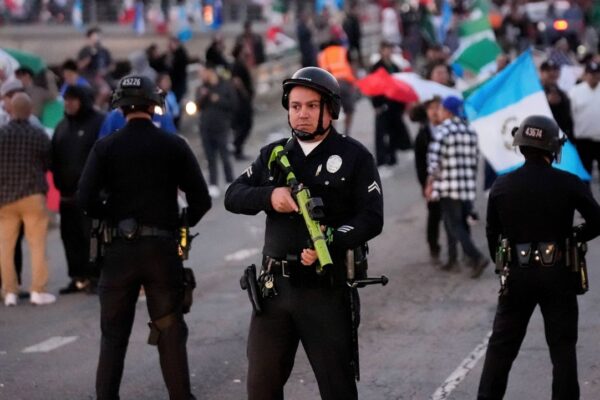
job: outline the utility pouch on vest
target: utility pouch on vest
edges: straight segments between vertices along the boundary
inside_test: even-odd
[[[138,224],[136,220],[132,218],[128,218],[118,222],[117,227],[118,232],[120,237],[129,240],[135,240],[138,236]]]

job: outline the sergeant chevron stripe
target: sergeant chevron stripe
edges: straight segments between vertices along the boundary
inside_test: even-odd
[[[377,182],[375,181],[374,180],[372,184],[368,186],[368,192],[373,192],[371,191],[377,190],[379,194],[381,194],[381,190]]]
[[[345,225],[344,225],[340,227],[337,230],[344,233],[347,233],[355,228],[353,226]]]

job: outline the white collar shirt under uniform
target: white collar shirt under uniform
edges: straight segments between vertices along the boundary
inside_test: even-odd
[[[427,161],[428,175],[433,176],[433,199],[448,198],[464,201],[474,201],[476,196],[476,184],[478,157],[478,142],[476,133],[460,118],[454,117],[445,121],[435,129],[432,140],[428,148]]]
[[[578,139],[587,139],[600,141],[600,83],[593,90],[587,82],[582,82],[571,89],[569,95],[571,102],[571,108],[574,125],[574,136]]]

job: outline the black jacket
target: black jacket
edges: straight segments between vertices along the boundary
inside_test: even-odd
[[[78,97],[82,106],[76,115],[65,115],[56,128],[52,137],[52,170],[55,185],[62,195],[69,197],[75,195],[80,177],[86,162],[88,155],[97,139],[99,131],[104,120],[104,114],[97,111],[93,108],[93,97],[88,88],[80,86],[70,86],[67,94]]]
[[[224,134],[230,130],[235,112],[238,105],[237,94],[231,83],[220,78],[219,81],[215,86],[205,84],[200,87],[197,100],[198,107],[200,111],[200,131],[212,134]],[[218,101],[212,101],[212,94],[218,94]],[[206,94],[202,94],[202,90],[206,90]]]
[[[570,234],[572,230],[574,213],[576,209],[586,221],[586,226],[580,237],[587,241],[600,234],[600,207],[593,197],[588,186],[575,175],[554,168],[543,159],[528,159],[524,166],[511,173],[498,177],[491,189],[488,202],[486,232],[491,257],[495,260],[495,252],[499,237],[508,238],[512,244],[538,242],[563,242]]]
[[[134,218],[141,224],[153,226],[163,229],[176,229],[179,225],[177,195],[178,188],[186,194],[188,205],[188,218],[190,226],[194,226],[211,207],[211,200],[201,170],[195,157],[185,140],[180,137],[160,130],[148,119],[133,119],[117,132],[98,141],[91,151],[79,184],[78,201],[85,212],[92,217],[102,218],[114,223],[127,218]]]
[[[432,138],[432,134],[430,126],[428,123],[423,123],[420,127],[414,143],[415,159],[415,164],[418,181],[424,189],[428,175],[427,170],[427,152]]]
[[[342,136],[333,131],[306,157],[295,139],[287,155],[297,179],[308,187],[313,197],[319,197],[323,200],[325,217],[319,222],[324,225],[335,228],[331,249],[334,261],[343,255],[347,249],[354,248],[378,235],[383,228],[383,199],[380,180],[373,157],[364,146],[352,138]],[[265,240],[263,254],[277,258],[284,258],[289,255],[296,255],[309,246],[309,236],[301,214],[278,213],[272,209],[270,198],[275,187],[284,186],[283,177],[274,179],[268,167],[268,163],[272,149],[277,145],[286,145],[285,139],[263,147],[258,158],[229,187],[225,196],[225,208],[231,212],[252,215],[263,211],[267,214]]]

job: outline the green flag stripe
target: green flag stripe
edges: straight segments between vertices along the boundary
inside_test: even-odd
[[[487,30],[491,30],[491,26],[487,14],[484,15],[484,16],[478,19],[464,22],[459,25],[458,33],[460,38],[472,35]]]
[[[473,44],[464,50],[454,61],[463,67],[471,71],[477,73],[485,66],[495,59],[497,55],[501,52],[500,48],[496,42],[488,39],[485,39]]]

